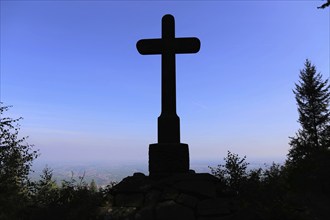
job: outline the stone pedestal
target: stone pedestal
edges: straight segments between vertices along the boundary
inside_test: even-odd
[[[236,195],[230,192],[224,190],[224,185],[215,177],[207,173],[191,173],[183,173],[170,175],[162,178],[151,178],[141,173],[136,173],[132,176],[126,178],[111,189],[111,206],[107,209],[104,220],[243,220],[256,220],[256,217],[249,218],[241,212],[239,212],[239,201]]]
[[[149,172],[151,177],[160,176],[165,176],[170,174],[179,173],[189,173],[189,153],[188,144],[178,143],[158,143],[154,144],[149,144]]]

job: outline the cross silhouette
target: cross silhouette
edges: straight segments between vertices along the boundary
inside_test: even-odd
[[[191,53],[197,53],[200,48],[200,42],[198,38],[190,37],[192,38],[175,38],[175,24],[174,17],[168,14],[162,17],[162,38],[156,39],[143,39],[138,41],[136,46],[140,54],[145,55],[155,55],[159,54],[162,55],[162,81],[161,85],[162,89],[161,108],[162,109],[161,114],[158,118],[158,143],[180,143],[180,123],[179,118],[176,113],[176,79],[175,56],[176,54]]]

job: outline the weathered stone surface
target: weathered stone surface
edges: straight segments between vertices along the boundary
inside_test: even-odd
[[[136,208],[134,207],[113,207],[109,215],[105,216],[104,220],[134,220],[134,216],[136,211]]]
[[[181,173],[179,174],[175,174],[162,179],[159,181],[162,183],[172,184],[176,182],[183,181],[199,181],[214,182],[214,183],[218,182],[218,179],[215,177],[208,173]]]
[[[136,173],[132,176],[124,179],[114,190],[114,199],[113,210],[109,211],[111,218],[107,219],[147,220],[152,219],[161,220],[166,219],[170,220],[175,219],[186,220],[233,220],[242,219],[247,220],[240,212],[240,204],[235,200],[235,196],[231,196],[223,194],[218,194],[219,188],[219,180],[209,174],[194,174],[190,173],[167,176],[160,179],[151,178],[141,173]],[[119,218],[115,217],[121,214],[127,217]],[[135,208],[132,212],[130,208]]]
[[[157,206],[156,211],[156,220],[195,220],[195,218],[193,210],[178,204],[173,201],[168,201],[161,203]]]
[[[149,170],[150,176],[156,177],[169,175],[175,173],[189,173],[189,149],[187,144],[179,143],[158,143],[156,144],[149,144]],[[163,126],[159,125],[159,129]],[[161,123],[161,121],[158,122]]]
[[[149,187],[152,183],[151,179],[148,177],[144,175],[138,173],[131,176],[125,178],[113,188],[113,191],[115,194],[123,192],[127,193],[130,192],[144,192],[148,191]]]
[[[133,174],[133,177],[140,178],[145,178],[146,177],[145,174],[144,174],[140,172],[137,172]]]
[[[150,206],[152,206],[156,204],[160,200],[161,196],[161,192],[157,190],[152,190],[147,193],[146,192],[145,199],[145,205]]]
[[[188,207],[195,208],[198,202],[198,199],[196,197],[185,194],[180,194],[178,198],[177,197],[176,202],[183,205]]]
[[[181,181],[175,185],[175,188],[179,189],[180,191],[187,192],[203,196],[213,198],[211,197],[216,197],[216,195],[215,184],[211,182],[199,181]]]
[[[189,174],[189,175],[179,176],[176,177],[178,181],[175,181],[174,187],[181,191],[212,198],[215,198],[217,193],[216,190],[216,185],[218,181],[215,177],[209,174]]]
[[[260,217],[255,211],[256,210],[249,210],[243,209],[238,212],[234,213],[231,219],[229,220],[242,220],[240,219],[249,220],[265,220],[265,219]]]
[[[121,207],[119,206],[132,207],[140,207],[143,205],[144,197],[142,193],[133,193],[131,194],[120,194],[115,197],[115,205]]]
[[[202,216],[197,219],[198,220],[237,220],[232,218],[234,217],[231,215],[227,216]],[[241,220],[245,220],[245,218],[241,218],[243,219],[238,219]]]
[[[224,219],[222,216],[213,217],[207,216],[204,216],[200,217],[196,220],[230,220],[225,217]]]
[[[178,191],[172,188],[165,188],[161,196],[161,201],[170,200],[174,200],[178,197],[179,193]]]
[[[153,220],[155,219],[153,207],[149,206],[145,206],[147,207],[144,207],[137,212],[135,216],[135,220]]]
[[[195,174],[191,173],[188,173],[184,174],[177,174],[166,177],[154,182],[154,187],[160,189],[164,188],[165,187],[170,187],[175,188],[179,191],[187,192],[189,193],[193,193],[206,197],[215,197],[216,195],[216,184],[219,182],[218,179],[211,175],[207,173]]]
[[[223,198],[216,198],[214,199],[210,199],[204,200],[198,203],[197,207],[197,211],[198,215],[228,215],[231,213],[229,203],[228,205],[228,200]]]

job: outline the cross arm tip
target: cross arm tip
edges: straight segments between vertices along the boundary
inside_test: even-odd
[[[139,53],[143,55],[143,40],[139,40],[138,42],[137,40],[136,47]]]
[[[136,45],[138,52],[142,55],[146,55],[161,54],[162,46],[161,39],[141,39],[143,40],[139,40]]]
[[[195,53],[199,52],[201,45],[201,43],[199,39],[195,37],[191,37],[189,38],[176,38],[175,41],[175,52],[178,53]]]

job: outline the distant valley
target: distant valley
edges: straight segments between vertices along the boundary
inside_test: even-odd
[[[30,178],[35,181],[35,180],[39,180],[43,170],[46,166],[50,168],[53,172],[53,179],[57,181],[58,184],[60,184],[62,180],[68,180],[72,177],[78,181],[80,177],[84,176],[84,181],[89,184],[93,179],[99,187],[103,187],[107,185],[112,181],[116,182],[120,182],[124,178],[128,176],[132,176],[135,172],[140,172],[148,175],[148,167],[147,162],[130,162],[125,164],[121,163],[113,164],[105,162],[53,162],[35,161],[32,168],[34,172],[30,174]],[[216,167],[214,166],[222,162],[210,161],[192,161],[190,167],[198,173],[210,173],[208,166]],[[249,170],[260,167],[265,168],[264,162],[258,160],[254,160],[254,162],[250,162]],[[264,161],[269,165],[271,164],[271,161]]]

